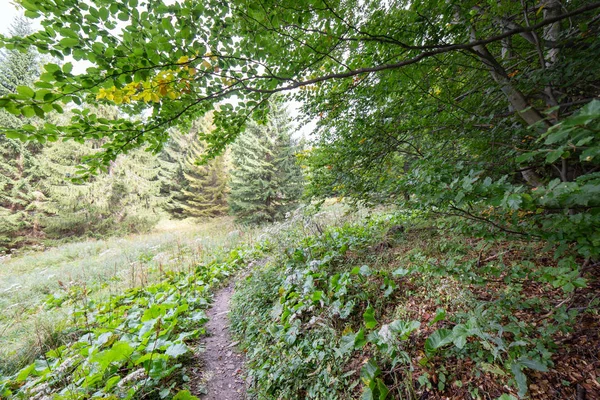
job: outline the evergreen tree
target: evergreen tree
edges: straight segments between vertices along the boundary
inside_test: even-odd
[[[34,187],[43,175],[36,158],[42,146],[37,143],[26,143],[0,135],[0,251],[18,245],[18,241],[28,237],[41,235],[36,208],[43,199],[43,194]],[[0,51],[0,96],[15,93],[18,86],[31,86],[39,73],[39,55],[32,48],[24,52],[14,51]],[[26,120],[9,113],[5,109],[0,109],[0,127],[9,128],[17,128],[28,122]],[[10,27],[10,35],[23,37],[31,33],[31,28],[27,21],[21,18],[17,18]]]
[[[102,141],[89,141],[85,143],[70,142],[54,143],[45,147],[40,160],[48,176],[42,186],[48,198],[43,207],[45,213],[42,221],[46,234],[52,238],[62,238],[66,236],[102,235],[145,231],[152,227],[159,217],[156,211],[161,204],[159,175],[160,167],[159,161],[149,153],[142,150],[136,150],[128,154],[119,156],[109,167],[107,172],[96,175],[88,181],[75,184],[70,179],[76,175],[77,168],[83,161],[85,157],[101,149]],[[119,116],[114,108],[101,108],[95,111],[99,117],[114,119]]]
[[[291,121],[281,102],[275,101],[270,104],[267,124],[262,126],[252,121],[248,126],[245,133],[239,137],[232,148],[234,168],[232,172],[231,193],[229,200],[231,210],[240,221],[250,223],[269,222],[279,219],[292,209],[300,196],[302,189],[302,175],[295,158],[298,147],[291,138]]]
[[[227,184],[228,172],[227,157],[223,155],[217,157],[204,165],[199,165],[198,161],[204,152],[204,146],[197,135],[201,132],[205,133],[211,131],[211,115],[209,114],[202,119],[195,121],[187,135],[177,132],[173,133],[171,142],[166,146],[163,157],[165,167],[169,172],[162,190],[170,194],[170,199],[166,206],[167,211],[176,218],[184,218],[188,217],[203,218],[212,217],[225,214],[228,208],[227,201]]]

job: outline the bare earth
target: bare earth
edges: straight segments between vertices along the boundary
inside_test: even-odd
[[[245,382],[242,375],[244,357],[236,351],[236,343],[232,342],[228,327],[227,313],[229,312],[229,303],[233,290],[233,284],[220,290],[215,296],[214,303],[207,313],[209,320],[206,325],[207,336],[203,341],[205,350],[200,356],[203,371],[200,381],[205,385],[207,393],[200,396],[202,400],[242,400],[246,398]]]

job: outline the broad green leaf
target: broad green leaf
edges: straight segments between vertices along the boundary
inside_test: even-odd
[[[517,383],[519,397],[524,397],[527,392],[528,388],[527,383],[527,379],[525,375],[521,369],[520,364],[514,362],[511,366],[511,370],[514,376]]]
[[[35,96],[35,91],[29,87],[25,86],[18,86],[16,89],[17,93],[30,98],[34,98]]]
[[[372,381],[381,374],[381,370],[373,359],[369,359],[369,361],[363,365],[361,370],[360,375],[364,383],[368,385]]]
[[[73,38],[65,38],[61,40],[60,40],[59,44],[64,47],[69,48],[79,45],[79,39]]]
[[[375,328],[376,325],[377,327],[377,322],[375,318],[374,317],[374,311],[373,307],[369,305],[363,314],[363,319],[365,323],[365,325],[367,329],[371,329]]]
[[[452,342],[453,336],[452,331],[448,329],[443,328],[437,330],[431,334],[425,342],[425,350],[427,354],[432,354],[439,348]]]
[[[527,358],[522,357],[517,360],[517,362],[526,367],[534,370],[543,372],[547,372],[548,370],[547,366],[535,360]]]
[[[168,347],[165,353],[166,354],[172,357],[178,357],[181,355],[188,353],[189,351],[188,347],[185,344],[179,343],[172,345]]]
[[[70,62],[64,64],[62,69],[65,74],[69,74],[72,70],[73,68],[73,64]]]

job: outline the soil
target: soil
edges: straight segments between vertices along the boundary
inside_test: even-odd
[[[246,399],[246,390],[243,372],[244,357],[236,350],[237,343],[232,341],[228,328],[229,321],[227,317],[230,299],[233,293],[233,284],[220,290],[215,296],[213,304],[207,313],[209,320],[206,325],[207,336],[203,341],[205,351],[199,356],[202,366],[202,374],[194,394],[198,396],[203,400],[241,400]],[[200,394],[200,387],[205,394]]]

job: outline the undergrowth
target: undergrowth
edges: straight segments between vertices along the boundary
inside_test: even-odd
[[[221,282],[242,265],[245,254],[234,249],[225,260],[198,265],[191,273],[169,272],[166,279],[156,284],[128,290],[122,295],[112,297],[109,301],[97,302],[91,300],[84,289],[72,294],[68,301],[73,302],[72,320],[66,330],[75,340],[48,352],[44,356],[12,376],[0,380],[0,393],[4,398],[25,399],[81,399],[98,398],[121,399],[160,399],[164,398],[185,399],[195,398],[184,387],[189,378],[186,373],[185,360],[191,353],[188,344],[205,332],[203,327],[207,320],[204,310],[210,302],[210,290]]]
[[[85,290],[89,299],[99,302],[123,293],[127,289],[158,283],[170,272],[192,272],[198,264],[207,262],[239,245],[245,232],[229,235],[235,228],[231,218],[221,218],[196,224],[189,221],[163,222],[154,233],[149,234],[67,244],[41,251],[32,251],[0,260],[0,375],[9,375],[27,365],[43,353],[68,341],[69,337],[63,333],[70,311],[68,299]]]
[[[573,369],[561,369],[560,365],[595,364],[598,356],[586,346],[578,347],[577,338],[585,334],[589,342],[598,344],[597,279],[592,270],[585,272],[573,256],[556,259],[541,244],[504,240],[500,234],[493,239],[475,239],[461,232],[465,225],[445,219],[425,223],[416,216],[384,214],[378,216],[270,246],[270,261],[257,269],[237,285],[231,316],[233,330],[247,352],[249,375],[252,381],[251,393],[258,399],[379,399],[460,398],[471,399],[560,398],[573,397],[577,388],[584,384],[590,396],[598,383],[592,372],[581,379],[572,377]]]

